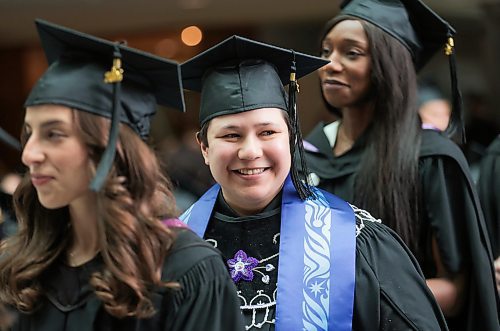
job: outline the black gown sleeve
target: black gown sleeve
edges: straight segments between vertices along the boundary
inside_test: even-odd
[[[446,156],[431,156],[421,160],[422,192],[424,197],[422,214],[424,230],[428,232],[427,236],[436,238],[441,259],[445,267],[450,274],[462,273],[466,276],[467,282],[465,289],[466,300],[462,310],[457,316],[447,319],[449,327],[455,327],[459,326],[465,330],[500,330],[499,323],[499,310],[498,295],[496,290],[491,249],[487,232],[477,194],[471,185],[466,173],[453,158]],[[432,267],[432,254],[428,251],[425,265],[421,265],[427,278],[435,278],[435,271]]]
[[[356,281],[353,326],[353,330],[447,330],[446,322],[432,294],[426,284],[425,280],[416,260],[402,241],[394,232],[384,225],[365,220],[360,233],[357,238],[356,257]]]
[[[485,218],[485,222],[487,226],[494,256],[492,257],[496,258],[500,256],[500,137],[499,135],[489,147],[486,154],[481,161],[480,168],[480,175],[477,186],[480,200],[483,210]]]
[[[243,319],[239,307],[239,300],[235,286],[231,279],[220,255],[215,249],[188,230],[184,230],[182,235],[178,240],[184,241],[170,256],[166,262],[165,279],[177,279],[180,289],[165,296],[162,308],[165,312],[167,321],[165,331],[187,331],[191,330],[222,331],[244,330]]]

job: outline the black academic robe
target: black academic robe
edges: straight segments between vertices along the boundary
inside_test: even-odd
[[[480,176],[477,184],[478,192],[490,238],[494,258],[498,258],[500,255],[500,134],[489,146],[485,155],[481,161],[480,168]]]
[[[56,265],[44,277],[43,284],[48,293],[43,300],[41,308],[31,315],[19,314],[19,320],[12,330],[63,331],[96,330],[143,331],[176,330],[180,331],[195,330],[227,331],[244,330],[234,285],[229,277],[219,253],[189,230],[181,230],[163,267],[162,280],[179,282],[180,290],[157,289],[154,293],[152,299],[157,312],[152,318],[144,319],[129,318],[121,319],[114,318],[107,313],[88,285],[88,278],[93,271],[98,270],[102,262],[99,257],[79,267],[73,268],[60,263]]]
[[[447,330],[445,322],[440,310],[432,295],[426,286],[424,278],[416,261],[406,247],[394,232],[371,217],[366,212],[355,209],[357,229],[356,248],[355,295],[353,315],[353,330]],[[252,281],[238,280],[237,287],[248,330],[275,330],[275,324],[277,281],[279,255],[281,212],[281,197],[279,196],[263,211],[256,215],[240,217],[228,206],[220,193],[204,237],[221,251],[226,261],[233,258],[236,252],[243,250],[248,256],[259,260],[259,269],[254,269]],[[399,272],[393,272],[396,265]]]
[[[421,219],[420,228],[421,236],[419,244],[423,251],[417,253],[420,265],[426,278],[432,278],[436,276],[435,264],[432,256],[431,241],[432,234],[436,238],[442,261],[449,272],[454,274],[464,270],[468,275],[469,279],[466,291],[466,300],[462,312],[456,317],[447,319],[450,330],[500,330],[498,310],[499,305],[495,287],[490,245],[477,195],[470,176],[466,160],[460,150],[452,141],[434,130],[423,130],[420,149],[419,174],[421,189]],[[338,157],[333,156],[332,148],[323,130],[324,124],[320,122],[305,140],[320,150],[314,152],[310,147],[306,154],[309,171],[319,177],[318,187],[335,194],[348,201],[353,201],[354,183],[364,150],[366,137],[362,136],[355,143],[351,150]]]

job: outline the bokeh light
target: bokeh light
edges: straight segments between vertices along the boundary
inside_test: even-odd
[[[201,41],[203,36],[202,37],[202,33],[201,29],[196,26],[191,26],[184,28],[181,34],[181,39],[183,43],[189,46],[194,46],[198,45]]]

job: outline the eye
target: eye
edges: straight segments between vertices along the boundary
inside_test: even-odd
[[[59,131],[54,130],[50,130],[49,132],[48,130],[47,136],[49,139],[54,140],[61,138],[65,136],[65,134]]]
[[[270,136],[276,133],[276,131],[272,130],[266,130],[262,132],[261,131],[261,135],[266,136]]]
[[[323,47],[320,52],[320,56],[324,58],[328,57],[331,53],[331,52],[330,48],[327,47]]]
[[[221,136],[221,138],[228,139],[235,139],[239,137],[240,137],[240,135],[235,133],[227,133],[229,134],[225,134]]]
[[[349,50],[346,52],[346,56],[351,59],[355,59],[363,55],[363,53],[357,50]]]

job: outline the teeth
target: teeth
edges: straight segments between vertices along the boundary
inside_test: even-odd
[[[263,172],[264,172],[265,168],[260,168],[256,169],[241,169],[237,171],[240,173],[246,175],[252,175],[259,174]]]

